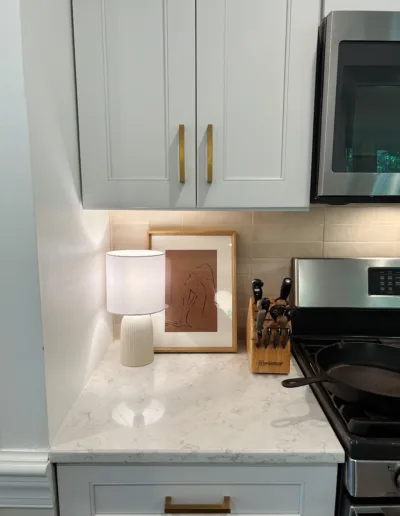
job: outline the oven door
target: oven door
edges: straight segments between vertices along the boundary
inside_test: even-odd
[[[400,500],[395,498],[380,497],[370,498],[371,499],[366,498],[352,497],[346,489],[343,475],[344,473],[343,467],[339,467],[338,495],[335,516],[400,516]]]
[[[400,516],[400,507],[387,507],[379,508],[371,506],[372,507],[367,507],[356,509],[358,508],[352,508],[351,516]]]
[[[334,11],[326,18],[323,63],[322,110],[320,122],[320,133],[318,167],[317,196],[400,196],[400,12],[372,12]]]
[[[400,516],[400,506],[359,506],[350,506],[349,512],[343,513],[343,515],[350,516]],[[342,516],[341,514],[337,516]]]

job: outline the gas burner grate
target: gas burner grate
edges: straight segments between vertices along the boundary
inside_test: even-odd
[[[391,419],[376,414],[372,414],[358,406],[345,403],[341,400],[331,395],[333,402],[350,433],[364,437],[383,438],[400,437],[400,419]]]
[[[387,418],[364,410],[361,406],[350,404],[334,396],[325,388],[323,384],[320,384],[322,389],[326,392],[337,414],[349,433],[358,436],[368,438],[400,438],[400,419],[392,418]],[[351,338],[331,337],[316,337],[312,337],[296,338],[296,348],[303,356],[314,374],[318,374],[318,369],[315,361],[315,357],[318,351],[322,348],[340,341],[347,342],[352,342],[356,345],[357,342],[365,341],[388,345],[400,346],[400,339],[381,338],[369,338],[355,337]]]

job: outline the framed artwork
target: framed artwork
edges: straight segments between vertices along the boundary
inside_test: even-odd
[[[232,231],[204,230],[162,230],[148,230],[148,249],[165,251],[166,259],[165,311],[152,315],[154,336],[154,348],[156,352],[237,352],[236,266],[236,233]]]

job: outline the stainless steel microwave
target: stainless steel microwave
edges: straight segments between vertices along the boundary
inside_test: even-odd
[[[332,11],[321,24],[317,69],[317,79],[315,113],[314,153],[311,194],[311,202],[343,204],[351,202],[400,202],[400,12]]]

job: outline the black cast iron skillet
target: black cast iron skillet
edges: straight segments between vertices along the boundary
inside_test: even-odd
[[[366,409],[378,414],[395,417],[400,417],[400,348],[391,346],[365,342],[339,342],[321,349],[316,355],[315,359],[319,372],[317,376],[302,378],[287,379],[281,382],[284,387],[291,388],[322,382],[334,395],[347,402],[360,404]]]

